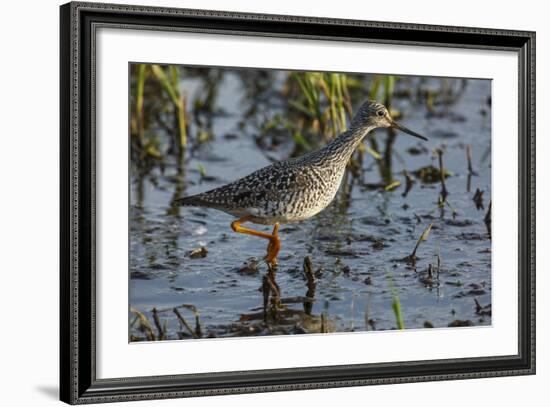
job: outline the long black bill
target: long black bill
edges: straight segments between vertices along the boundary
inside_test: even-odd
[[[410,135],[423,140],[426,141],[428,141],[429,140],[425,137],[409,129],[404,126],[399,124],[394,121],[393,120],[391,127],[398,129]]]

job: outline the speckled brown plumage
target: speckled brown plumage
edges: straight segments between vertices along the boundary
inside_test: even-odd
[[[260,169],[238,180],[214,189],[177,200],[181,205],[210,207],[226,212],[240,218],[247,216],[249,221],[262,224],[270,224],[294,222],[303,220],[313,216],[329,205],[340,186],[346,165],[356,148],[367,134],[375,128],[395,125],[384,106],[376,102],[367,101],[358,110],[348,130],[320,149],[306,154],[300,157],[278,162]]]

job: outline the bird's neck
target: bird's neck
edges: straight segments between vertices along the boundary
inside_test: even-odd
[[[349,160],[356,149],[370,131],[371,131],[376,127],[372,127],[356,128],[352,127],[348,130],[340,135],[329,143],[324,148],[328,154],[346,162]]]

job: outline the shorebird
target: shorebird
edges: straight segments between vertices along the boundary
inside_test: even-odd
[[[205,192],[177,199],[179,205],[214,208],[237,217],[231,224],[233,231],[263,238],[268,240],[266,260],[269,265],[275,266],[281,246],[278,230],[281,223],[298,222],[312,217],[327,207],[335,196],[340,186],[346,166],[354,151],[366,136],[374,129],[391,127],[423,140],[427,138],[395,122],[384,105],[374,101],[366,101],[359,107],[350,124],[349,129],[335,138],[323,147],[299,157],[273,163],[233,182]],[[271,234],[248,228],[241,225],[246,222],[251,222],[264,225],[274,225]]]

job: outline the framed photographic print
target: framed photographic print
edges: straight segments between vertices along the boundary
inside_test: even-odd
[[[518,31],[85,3],[61,6],[61,400],[72,404],[532,374],[535,365],[535,33]]]

